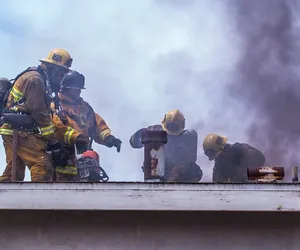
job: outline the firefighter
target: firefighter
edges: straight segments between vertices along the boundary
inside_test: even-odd
[[[74,144],[80,152],[84,152],[88,148],[89,142],[89,138],[83,134],[82,134],[71,127],[70,124],[64,124],[61,119],[62,115],[61,112],[55,110],[54,102],[50,104],[53,111],[51,115],[51,119],[54,126],[55,133],[59,141],[64,148],[64,152],[66,153],[66,157],[65,161],[55,166],[54,165],[55,171],[56,181],[76,181],[77,172],[77,168],[76,168],[74,163],[75,159],[74,150]]]
[[[1,114],[4,108],[4,105],[3,100],[4,100],[7,93],[11,87],[11,83],[9,79],[4,77],[0,77],[0,114]]]
[[[72,59],[69,53],[62,49],[55,49],[50,51],[46,58],[40,60],[41,64],[37,67],[31,67],[20,73],[15,79],[13,86],[8,92],[8,96],[4,102],[4,109],[2,115],[2,125],[0,129],[0,134],[2,135],[6,156],[7,165],[0,179],[3,182],[11,180],[12,174],[12,169],[13,155],[16,154],[16,181],[23,181],[25,173],[25,165],[29,168],[31,175],[31,181],[38,182],[51,181],[52,173],[52,160],[59,162],[65,158],[60,144],[56,139],[53,126],[49,116],[50,106],[50,100],[52,92],[56,90],[65,74],[68,73],[72,63]],[[15,138],[18,144],[15,152],[13,149],[13,142]],[[13,129],[18,133],[14,136]],[[48,149],[51,154],[46,153]]]
[[[210,161],[215,161],[212,178],[214,182],[249,182],[247,176],[247,168],[256,167],[262,167],[265,163],[265,156],[257,149],[245,143],[237,143],[231,144],[227,143],[228,139],[227,137],[216,134],[208,134],[205,138],[203,142],[203,146],[204,154],[208,157]]]
[[[147,128],[143,128],[139,130],[132,135],[130,139],[130,145],[134,148],[141,148],[144,146],[141,142],[141,135],[143,131],[147,129],[152,130],[165,130],[168,135],[168,141],[165,147],[165,180],[169,182],[199,182],[203,175],[201,168],[196,164],[197,158],[197,151],[198,135],[196,131],[192,129],[187,131],[185,128],[185,118],[183,114],[177,109],[172,110],[165,114],[161,125],[152,125]]]
[[[88,143],[86,143],[86,138],[92,138],[96,143],[104,145],[108,147],[116,147],[118,153],[120,152],[121,146],[121,140],[113,136],[109,127],[101,116],[94,112],[93,108],[85,101],[80,96],[82,89],[85,89],[85,77],[78,72],[73,70],[66,75],[63,80],[58,95],[61,110],[53,109],[54,111],[53,121],[56,126],[62,126],[62,124],[71,128],[82,135],[78,139],[82,141],[76,146],[82,153],[87,149]],[[77,174],[77,170],[75,166],[75,156],[74,147],[72,147],[72,140],[68,142],[69,139],[65,137],[64,142],[65,147],[69,154],[69,161],[68,166],[60,167],[56,168],[57,178],[58,181],[71,181],[75,179]],[[52,103],[52,108],[55,106]]]

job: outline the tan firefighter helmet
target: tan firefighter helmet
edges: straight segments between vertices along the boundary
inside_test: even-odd
[[[217,158],[221,152],[228,140],[228,138],[227,137],[216,134],[208,134],[204,139],[203,143],[203,147],[204,153],[209,159],[211,161]]]
[[[177,109],[173,110],[172,110],[165,114],[164,119],[163,117],[162,124],[163,130],[165,130],[168,134],[173,135],[178,135],[184,130],[185,126],[185,118],[183,114]]]
[[[65,68],[65,69],[69,69],[72,65],[73,60],[70,55],[66,50],[57,48],[58,49],[54,49],[48,53],[48,54],[44,59],[40,59],[40,62],[47,63]]]

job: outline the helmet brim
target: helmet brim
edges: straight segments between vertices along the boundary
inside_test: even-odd
[[[49,64],[59,67],[69,70],[70,70],[70,68],[66,66],[54,63],[53,62],[48,60],[49,59],[40,59],[39,61],[43,63]]]
[[[62,86],[61,89],[78,89],[82,90],[83,89],[87,89],[84,87],[79,87],[65,86],[67,87]]]

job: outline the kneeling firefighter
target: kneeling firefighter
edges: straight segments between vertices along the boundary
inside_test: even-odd
[[[141,135],[144,130],[165,130],[168,135],[168,141],[164,148],[165,154],[165,180],[171,182],[199,182],[203,175],[201,168],[196,164],[197,158],[197,153],[198,135],[196,131],[192,129],[187,131],[185,128],[185,119],[183,114],[177,109],[167,112],[164,117],[161,125],[152,125],[147,128],[143,128],[139,130],[132,135],[130,139],[130,145],[134,148],[141,148],[144,146],[141,142]]]
[[[208,134],[205,138],[203,142],[203,146],[204,154],[208,157],[210,161],[215,161],[212,178],[213,182],[238,182],[243,183],[248,182],[247,172],[247,168],[256,167],[262,167],[265,163],[265,156],[257,149],[245,143],[237,143],[231,144],[227,143],[228,139],[227,137],[216,134]]]
[[[77,141],[77,147],[80,153],[85,152],[90,145],[88,145],[86,138],[93,140],[97,143],[110,147],[116,147],[117,151],[120,152],[122,142],[111,134],[111,131],[102,117],[94,112],[93,108],[85,101],[80,96],[82,89],[85,89],[85,77],[78,72],[73,70],[65,76],[61,83],[60,91],[58,94],[60,105],[60,109],[54,108],[54,104],[51,106],[54,112],[53,119],[53,123],[59,126],[59,124],[63,124],[75,130],[79,134]],[[75,166],[76,162],[76,157],[74,147],[72,147],[72,137],[64,136],[64,144],[69,156],[69,161],[68,166],[60,167],[56,167],[57,180],[62,181],[69,181],[76,180],[77,170]]]
[[[65,157],[61,145],[56,139],[53,126],[49,114],[52,91],[56,91],[64,75],[68,72],[73,60],[68,52],[62,49],[55,49],[50,52],[46,58],[40,60],[41,64],[37,67],[30,67],[16,76],[4,99],[2,99],[4,109],[2,113],[0,133],[2,135],[6,156],[7,165],[2,176],[0,177],[0,181],[11,181],[11,179],[23,182],[25,173],[25,165],[29,168],[31,175],[31,180],[35,182],[51,181],[52,173],[52,160],[58,163]],[[47,153],[48,149],[52,154]]]

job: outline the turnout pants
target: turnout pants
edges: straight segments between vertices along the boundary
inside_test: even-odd
[[[51,181],[53,165],[52,164],[52,160],[50,155],[48,155],[46,151],[47,147],[46,141],[41,138],[41,135],[33,133],[28,133],[24,131],[20,131],[16,155],[17,153],[16,176],[16,181],[23,181],[25,174],[25,165],[29,168],[31,175],[31,182],[40,182]],[[2,135],[6,156],[6,161],[7,165],[3,173],[0,177],[0,182],[7,182],[11,181],[12,171],[13,147],[13,136],[7,135]]]
[[[56,169],[56,181],[59,182],[72,182],[76,181],[77,173],[77,167],[75,166],[76,160],[75,154],[73,154],[73,148],[69,148],[66,150],[70,152],[70,154],[68,154],[69,159],[68,160],[68,164],[65,166],[57,166]]]

